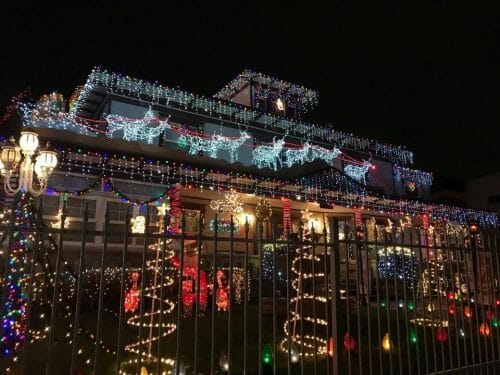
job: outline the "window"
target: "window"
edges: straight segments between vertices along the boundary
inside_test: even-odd
[[[60,205],[60,197],[58,196],[54,196],[46,195],[48,196],[43,196],[43,201],[42,205],[43,209],[43,215],[50,216],[57,216],[59,211]]]
[[[68,230],[77,230],[78,232],[73,233],[69,232],[64,234],[64,241],[82,241],[83,221],[71,221],[68,227]],[[95,231],[96,227],[95,222],[87,222],[87,231]],[[86,242],[95,242],[95,235],[91,234],[86,234]]]
[[[72,217],[79,218],[83,219],[86,205],[88,204],[88,219],[95,219],[96,209],[96,200],[84,199],[75,198],[69,197],[67,200],[67,216]]]
[[[107,211],[109,216],[109,220],[112,221],[125,221],[126,219],[127,209],[127,205],[124,203],[120,202],[108,201],[107,204]],[[132,210],[130,210],[128,215],[132,216]]]
[[[158,223],[158,211],[156,207],[149,207],[149,223],[152,225]],[[140,206],[139,213],[139,215],[146,216],[148,207],[144,206]]]
[[[108,227],[108,242],[111,243],[124,243],[125,225],[126,224],[114,224],[110,223]]]

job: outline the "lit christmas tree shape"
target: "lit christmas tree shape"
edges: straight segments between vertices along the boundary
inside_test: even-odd
[[[174,256],[171,239],[164,240],[160,238],[148,247],[148,253],[153,255],[146,263],[146,273],[140,276],[144,279],[140,283],[145,285],[140,291],[136,284],[140,275],[136,272],[131,274],[132,286],[126,293],[123,307],[125,312],[132,312],[127,320],[127,324],[145,332],[142,338],[125,346],[124,350],[136,356],[121,364],[120,374],[125,375],[136,374],[137,356],[141,356],[145,369],[151,373],[156,369],[157,360],[155,347],[158,341],[173,333],[177,329],[176,324],[168,321],[168,315],[172,313],[176,305],[174,301],[165,296],[165,290],[174,284],[174,278],[165,271]],[[170,372],[175,361],[170,358],[161,356],[160,360],[162,373]],[[163,234],[165,227],[163,221],[164,217],[160,215],[159,226],[159,234]],[[136,310],[144,310],[142,314]],[[162,276],[162,271],[166,272]]]
[[[131,119],[118,115],[109,115],[105,117],[108,123],[107,136],[111,138],[116,131],[123,130],[123,139],[129,141],[144,141],[148,144],[153,144],[155,138],[159,136],[165,129],[170,129],[171,127],[167,120],[161,120],[154,115],[154,114],[150,107],[142,119]]]
[[[303,235],[302,245],[295,249],[296,255],[291,264],[291,272],[294,276],[291,285],[296,295],[290,299],[290,319],[284,322],[284,337],[280,343],[281,350],[286,353],[288,349],[288,337],[290,341],[290,347],[295,346],[298,350],[297,357],[311,357],[315,355],[323,355],[327,353],[327,338],[318,334],[320,332],[325,332],[325,328],[328,324],[323,314],[327,300],[316,287],[314,295],[313,285],[324,280],[324,262],[322,258],[326,254],[318,254],[320,250],[316,249],[317,253],[313,254],[312,232],[309,225],[311,213],[307,210],[302,211]],[[316,309],[316,317],[312,314],[314,305]],[[316,337],[312,334],[315,330],[318,332]],[[303,311],[304,315],[299,314]]]

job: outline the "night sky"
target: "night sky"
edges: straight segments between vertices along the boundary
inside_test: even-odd
[[[172,86],[177,86],[198,94],[211,95],[244,69],[251,69],[320,90],[320,107],[312,116],[313,121],[333,123],[337,129],[395,144],[404,144],[415,152],[415,167],[448,177],[465,178],[499,170],[500,149],[500,13],[496,7],[488,8],[483,1],[457,5],[455,1],[432,2],[428,5],[372,5],[360,9],[351,2],[336,6],[329,2],[306,5],[259,6],[245,7],[236,2],[228,8],[219,8],[208,2],[177,6],[170,0],[164,8],[138,1],[132,8],[103,6],[97,1],[88,1],[86,6],[77,8],[67,3],[56,7],[8,2],[2,6],[0,73],[0,112],[9,104],[10,98],[29,85],[35,96],[57,89],[68,97],[76,86],[83,83],[94,65]]]

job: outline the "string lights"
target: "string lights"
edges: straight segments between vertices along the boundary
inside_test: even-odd
[[[176,329],[176,324],[167,322],[161,319],[162,314],[171,314],[175,307],[175,303],[169,299],[162,296],[161,289],[169,287],[173,285],[174,281],[173,277],[165,272],[166,266],[174,256],[174,252],[171,248],[172,239],[159,239],[153,244],[148,246],[149,250],[154,253],[154,258],[146,262],[146,269],[150,274],[149,281],[149,285],[140,291],[144,294],[140,300],[145,301],[145,298],[149,298],[148,311],[141,314],[136,313],[137,306],[131,309],[132,315],[126,320],[129,325],[147,330],[147,337],[132,343],[125,346],[125,350],[131,353],[137,354],[148,361],[156,364],[157,358],[152,354],[153,350],[153,344],[157,341],[173,333]],[[124,363],[120,372],[122,375],[131,374],[128,369],[134,365],[134,359]],[[163,233],[165,226],[163,222],[165,215],[160,215],[159,228],[159,234]],[[170,365],[173,363],[172,359],[162,357],[159,362]],[[141,233],[144,233],[145,227],[137,228]],[[145,216],[138,216],[135,223],[144,221],[137,219]],[[165,365],[164,372],[171,368]],[[162,329],[161,333],[157,331],[160,325]],[[135,301],[137,304],[141,301]]]
[[[433,181],[433,173],[425,172],[395,165],[393,167],[395,185],[398,195],[405,195],[406,189],[411,192],[416,191],[418,196],[424,199],[428,194]]]
[[[380,278],[392,280],[396,279],[400,280],[404,280],[408,289],[413,289],[413,285],[418,271],[418,260],[415,252],[408,248],[404,248],[397,246],[389,248],[379,249],[377,255],[378,260],[377,263],[377,267]]]
[[[76,131],[80,127],[73,122],[81,122],[77,115],[84,106],[87,99],[95,88],[101,87],[110,92],[148,100],[153,104],[161,104],[175,108],[179,107],[196,113],[201,110],[204,114],[222,116],[241,126],[245,126],[261,114],[258,110],[252,109],[229,102],[221,102],[219,98],[214,99],[198,96],[182,90],[170,88],[161,85],[156,82],[153,83],[115,73],[108,72],[99,68],[94,68],[88,77],[87,81],[78,91],[78,97],[71,102],[71,111],[67,117],[62,119],[61,123],[53,122],[49,127],[64,126],[67,130]],[[271,120],[268,125],[274,130],[283,130],[290,134],[297,134],[307,139],[317,138],[336,145],[349,147],[364,151],[368,150],[377,155],[389,158],[398,165],[413,164],[413,153],[402,146],[395,146],[368,139],[355,136],[349,133],[333,130],[330,125],[318,125],[295,121],[282,116],[267,115]],[[86,130],[92,133],[92,126],[87,121],[83,121],[84,124],[90,125]],[[32,120],[31,125],[36,126]]]
[[[236,77],[229,83],[215,94],[214,97],[220,99],[229,100],[246,86],[252,82],[258,85],[258,91],[256,95],[263,99],[267,98],[272,95],[283,99],[288,102],[298,103],[300,108],[305,111],[313,108],[318,104],[319,92],[306,88],[302,86],[274,78],[273,77],[249,70],[245,70]]]
[[[59,171],[67,173],[77,173],[92,180],[88,187],[75,192],[75,196],[90,192],[98,183],[95,179],[104,179],[123,202],[138,205],[156,204],[167,193],[166,189],[160,196],[146,201],[132,199],[121,193],[112,181],[121,178],[127,180],[134,179],[140,181],[165,185],[173,183],[181,183],[183,187],[194,189],[225,190],[236,189],[240,192],[272,197],[323,203],[329,206],[336,204],[347,207],[357,207],[383,214],[419,216],[426,211],[426,218],[440,219],[465,224],[473,221],[488,227],[496,227],[500,224],[496,213],[422,202],[382,197],[370,192],[362,185],[333,169],[295,180],[288,181],[275,178],[262,177],[244,173],[223,172],[213,169],[196,168],[187,164],[122,155],[110,155],[106,153],[87,152],[59,147]],[[58,190],[49,186],[47,192],[74,194],[71,192]],[[285,185],[294,185],[296,189],[286,189]],[[109,176],[113,176],[113,180]]]
[[[22,346],[25,338],[26,312],[26,304],[27,300],[26,289],[26,278],[27,250],[33,245],[34,237],[28,230],[34,226],[32,214],[34,207],[34,201],[31,195],[22,191],[14,209],[14,230],[12,233],[12,240],[8,250],[8,260],[6,274],[6,293],[3,309],[2,321],[3,333],[1,340],[1,350],[4,355],[9,356],[15,356]]]
[[[313,294],[313,284],[319,280],[323,280],[325,273],[321,270],[322,259],[317,255],[313,253],[313,244],[312,233],[309,226],[307,225],[310,219],[310,214],[307,210],[302,212],[302,242],[295,248],[296,256],[292,261],[291,268],[292,273],[295,277],[290,284],[296,293],[296,297],[290,298],[290,319],[285,321],[284,326],[284,338],[280,343],[280,349],[286,353],[288,349],[288,340],[299,348],[298,356],[307,357],[311,357],[317,354],[322,355],[326,354],[327,350],[327,338],[313,335],[315,325],[317,332],[324,332],[324,327],[329,324],[318,312],[316,316],[307,315],[306,311],[310,313],[309,308],[312,304],[321,303],[327,303],[327,299],[323,296],[317,294]],[[318,310],[324,311],[324,307]],[[304,316],[300,313],[304,310]]]

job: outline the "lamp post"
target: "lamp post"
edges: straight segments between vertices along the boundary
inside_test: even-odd
[[[38,196],[44,192],[47,186],[48,179],[57,165],[58,161],[56,152],[48,150],[37,150],[39,145],[38,134],[32,131],[22,131],[19,140],[19,145],[16,145],[14,137],[10,139],[12,145],[7,145],[2,147],[0,155],[0,173],[3,178],[3,183],[4,191],[11,196],[21,191],[32,194],[34,196]],[[17,173],[18,179],[17,187],[12,185],[12,179]],[[38,181],[38,187],[35,186],[35,175]],[[36,154],[34,163],[33,158]]]

